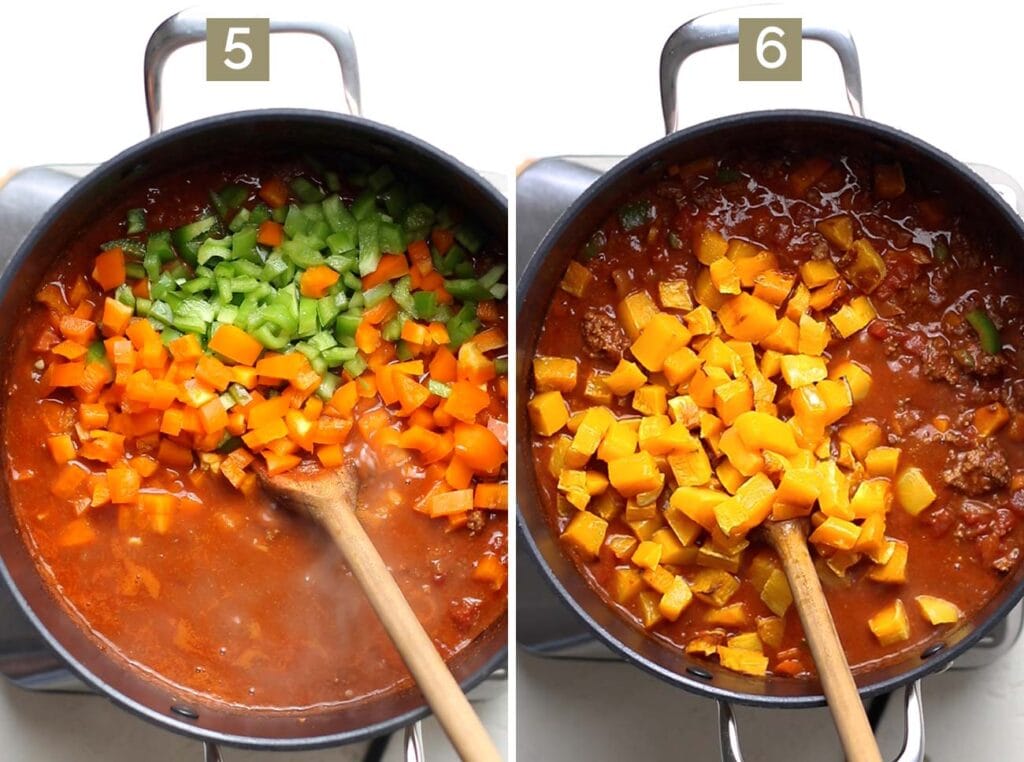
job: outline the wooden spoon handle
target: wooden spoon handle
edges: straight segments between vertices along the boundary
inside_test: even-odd
[[[308,508],[328,531],[344,554],[347,562],[445,732],[462,759],[471,762],[499,762],[502,758],[472,707],[405,598],[390,572],[350,506],[339,507],[336,503],[331,511],[317,511],[314,505]]]
[[[794,599],[844,751],[849,762],[881,762],[881,754],[858,692],[824,595],[818,575],[808,551],[805,531],[798,521],[769,522],[766,526],[767,536],[781,558]]]

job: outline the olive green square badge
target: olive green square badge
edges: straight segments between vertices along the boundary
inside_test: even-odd
[[[739,18],[739,81],[800,81],[802,77],[802,20],[798,18]]]
[[[269,18],[207,18],[206,64],[208,81],[269,81]]]

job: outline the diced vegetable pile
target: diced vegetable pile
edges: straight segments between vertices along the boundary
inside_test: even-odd
[[[506,297],[505,263],[481,264],[486,253],[483,233],[452,207],[433,204],[386,166],[369,173],[351,173],[344,188],[359,194],[346,204],[339,176],[271,178],[257,188],[236,183],[211,193],[211,209],[196,220],[174,230],[148,231],[146,209],[132,209],[127,215],[124,238],[104,244],[89,277],[79,277],[72,288],[47,283],[36,297],[50,308],[51,324],[37,341],[39,380],[44,397],[57,389],[70,389],[78,401],[77,420],[68,431],[51,435],[47,445],[61,469],[52,490],[71,499],[86,492],[85,505],[142,503],[149,511],[155,528],[165,530],[178,499],[173,494],[147,489],[146,480],[161,463],[187,472],[197,460],[245,493],[255,487],[254,457],[262,458],[273,476],[314,457],[327,468],[341,464],[353,425],[382,460],[392,466],[416,453],[434,487],[417,508],[458,528],[476,510],[506,510],[508,486],[499,480],[507,449],[506,423],[507,359],[501,302]]]
[[[811,259],[790,270],[769,249],[704,228],[696,232],[693,249],[700,265],[691,290],[687,279],[660,282],[657,302],[647,290],[633,290],[617,306],[617,317],[632,345],[611,373],[595,369],[583,380],[575,358],[538,357],[533,361],[534,393],[528,407],[534,433],[554,438],[548,467],[557,484],[562,515],[572,515],[561,537],[585,559],[611,552],[617,561],[609,589],[616,603],[632,606],[647,628],[678,619],[696,597],[710,607],[702,622],[735,634],[725,640],[695,636],[685,648],[690,653],[716,657],[728,669],[754,675],[765,674],[770,663],[763,646],[779,650],[792,600],[787,580],[775,556],[753,541],[752,532],[765,521],[809,517],[812,528],[809,540],[824,565],[843,578],[857,564],[869,564],[868,578],[896,586],[906,581],[908,545],[886,535],[887,516],[895,499],[900,509],[916,516],[937,498],[921,469],[901,462],[901,449],[883,444],[881,427],[873,422],[843,423],[853,408],[871,392],[872,375],[853,361],[833,362],[827,349],[835,342],[855,336],[877,317],[869,295],[885,277],[885,263],[868,239],[855,237],[853,218],[842,215],[819,222],[818,229],[837,253],[852,252],[852,264],[841,274],[830,258]],[[910,622],[903,603],[897,596],[867,623],[880,643],[888,645],[910,638]],[[930,595],[916,598],[923,617],[933,625],[957,621],[962,615],[955,605]],[[740,587],[740,566],[774,616],[753,621],[745,603],[731,600]],[[593,277],[586,265],[573,261],[561,288],[583,298]],[[631,203],[620,212],[619,224],[626,230],[639,229],[652,221]],[[571,411],[563,396],[583,383],[589,408]],[[777,653],[773,673],[797,674],[804,666]],[[609,533],[609,521],[623,514],[631,535]],[[618,415],[612,410],[626,403],[636,414]]]

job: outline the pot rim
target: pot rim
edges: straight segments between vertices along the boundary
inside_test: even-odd
[[[129,170],[152,151],[165,150],[182,139],[211,130],[242,124],[250,126],[255,121],[291,121],[303,124],[328,124],[369,141],[383,139],[406,151],[417,152],[468,181],[490,202],[507,214],[508,200],[477,172],[446,152],[410,134],[364,117],[312,109],[274,108],[228,112],[189,122],[151,135],[100,164],[72,186],[40,219],[21,243],[0,275],[0,294],[6,293],[43,235],[68,209],[90,194],[108,177]],[[392,733],[431,714],[425,699],[419,707],[359,729],[308,737],[272,738],[220,732],[191,723],[182,717],[160,712],[116,690],[79,662],[43,623],[29,604],[0,554],[0,575],[28,620],[74,675],[95,691],[110,698],[118,706],[163,728],[200,740],[239,748],[271,750],[308,750],[349,744]],[[507,662],[507,638],[490,658],[460,684],[464,692],[472,689]],[[491,631],[507,628],[509,619],[507,610],[477,640],[488,637]]]
[[[572,228],[581,212],[598,198],[611,193],[620,180],[641,169],[658,165],[672,149],[693,139],[724,130],[761,123],[822,124],[905,146],[952,171],[960,182],[966,183],[989,200],[1024,242],[1024,221],[986,181],[957,159],[917,137],[893,127],[862,117],[827,111],[803,109],[782,109],[745,112],[716,118],[681,129],[635,151],[597,178],[558,218],[544,236],[517,282],[517,322],[524,313],[526,295],[531,291],[545,261],[562,237]],[[538,514],[536,522],[529,521],[521,506],[527,496],[537,506],[541,502],[533,487],[533,460],[527,436],[518,436],[519,471],[517,477],[517,529],[534,562],[553,591],[604,645],[632,664],[672,684],[708,698],[744,705],[777,708],[823,707],[827,702],[822,692],[791,696],[769,696],[728,689],[690,674],[684,674],[666,668],[632,649],[599,624],[569,592],[544,558],[530,525],[541,525],[541,531],[551,531],[546,519]],[[920,664],[898,675],[858,686],[859,695],[866,698],[889,692],[938,671],[976,644],[1024,598],[1024,577],[994,610],[958,641],[921,660]],[[527,372],[517,367],[517,422],[525,422],[526,393],[521,385]],[[516,355],[521,366],[534,354],[534,348],[519,344]],[[633,626],[616,613],[623,626]],[[857,676],[861,679],[872,672],[860,672]],[[580,574],[572,561],[573,573]],[[588,579],[584,583],[593,591]]]

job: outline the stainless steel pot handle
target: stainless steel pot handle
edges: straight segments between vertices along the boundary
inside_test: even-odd
[[[660,76],[661,98],[666,134],[670,134],[680,129],[678,106],[678,75],[684,61],[695,53],[711,48],[739,43],[739,16],[758,17],[770,12],[771,17],[798,17],[802,19],[802,38],[822,41],[832,48],[838,57],[843,71],[847,98],[851,112],[857,116],[863,116],[863,97],[859,58],[852,34],[844,25],[814,9],[771,4],[740,7],[701,15],[683,24],[670,35],[663,48],[660,61]]]
[[[925,734],[920,682],[916,680],[904,689],[904,741],[902,750],[893,762],[925,762]],[[730,704],[719,700],[718,705],[719,733],[722,762],[744,762],[740,744],[738,725]]]
[[[162,74],[165,63],[174,51],[189,44],[204,42],[206,38],[206,21],[212,10],[199,7],[182,11],[168,18],[157,27],[147,43],[144,60],[144,83],[149,124],[151,135],[160,132],[162,124]],[[355,44],[350,30],[342,24],[325,20],[321,16],[305,15],[302,11],[289,9],[287,18],[269,17],[270,33],[299,33],[315,35],[327,41],[336,51],[342,75],[344,98],[347,112],[353,115],[361,114],[359,76]]]

